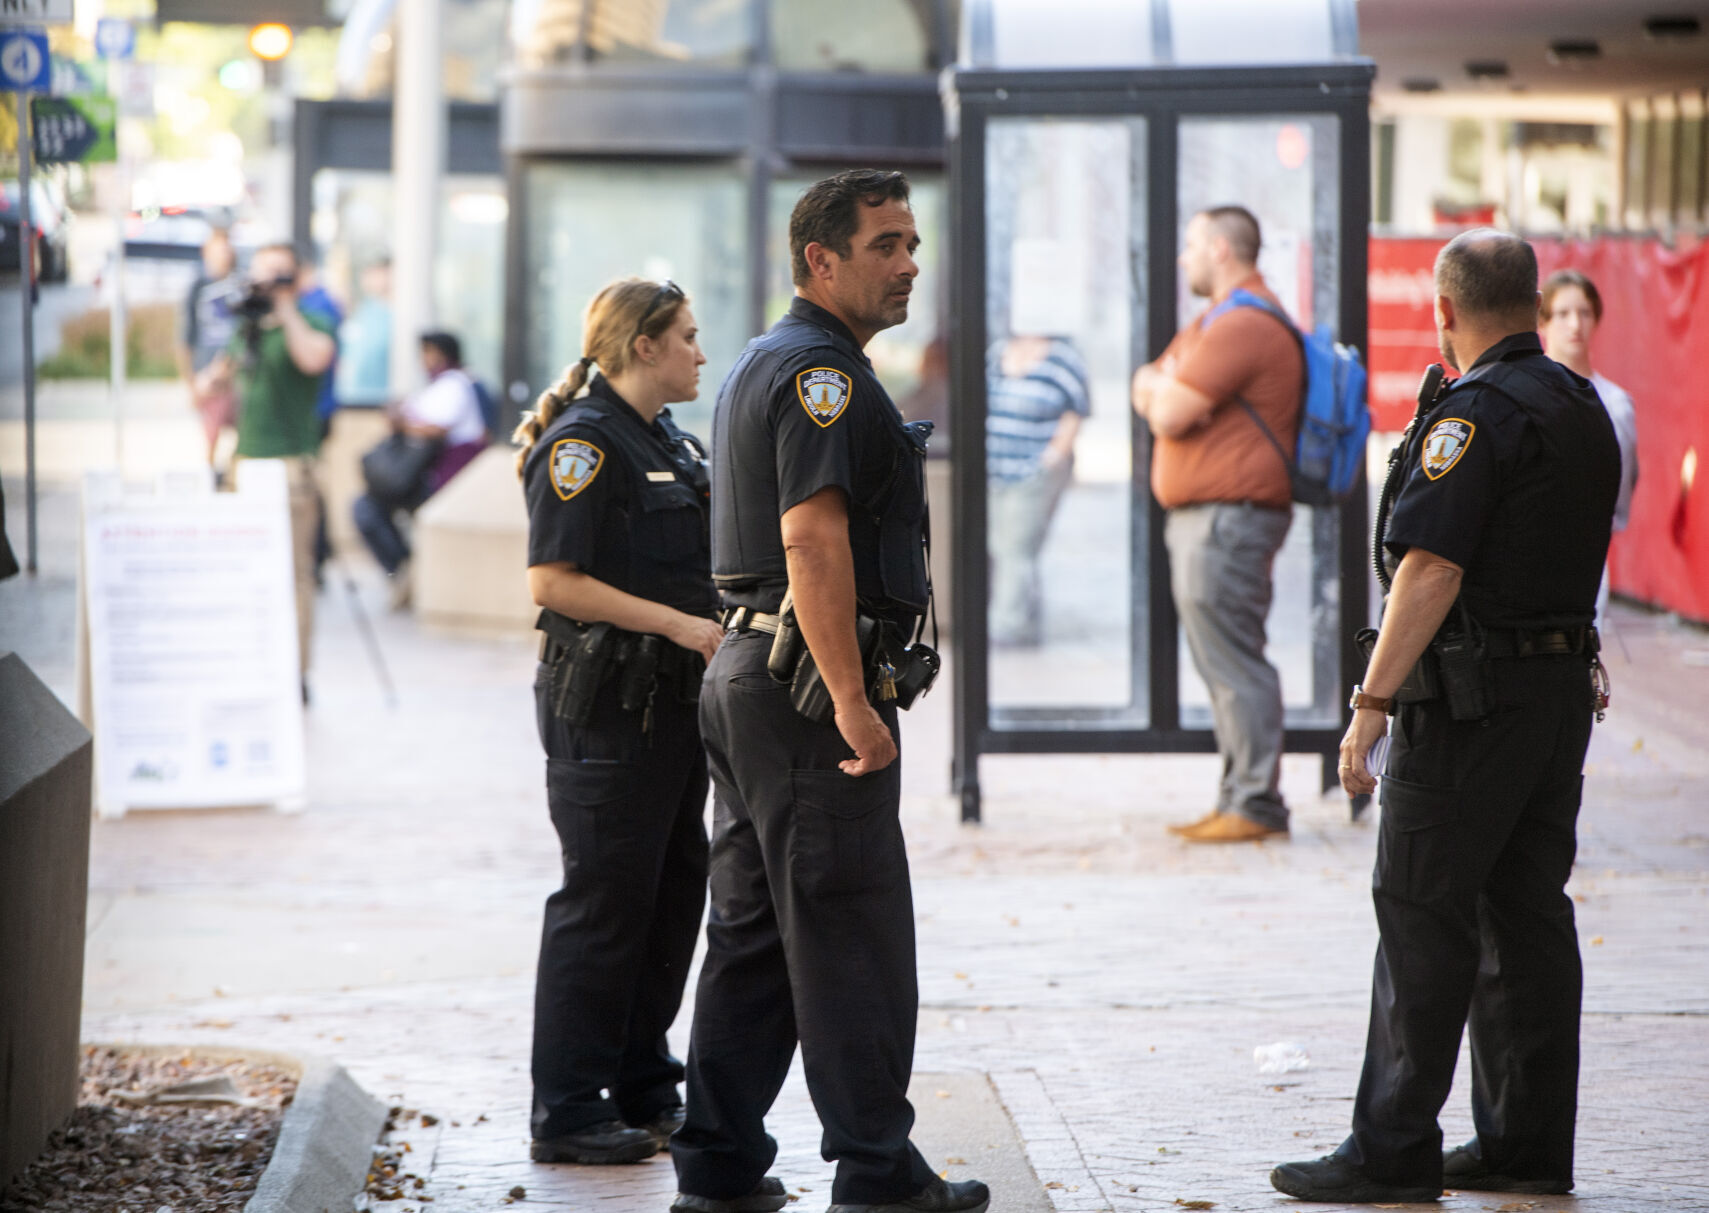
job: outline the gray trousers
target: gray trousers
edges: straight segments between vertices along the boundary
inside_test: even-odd
[[[1073,458],[1018,481],[990,480],[988,484],[989,521],[988,540],[992,569],[989,626],[992,642],[1001,645],[1032,646],[1042,640],[1042,589],[1039,571],[1039,558],[1057,506],[1072,478]]]
[[[1169,510],[1165,527],[1173,597],[1182,631],[1199,674],[1209,689],[1214,732],[1223,766],[1216,809],[1241,815],[1270,827],[1286,827],[1289,813],[1279,793],[1279,768],[1283,745],[1283,706],[1279,673],[1265,657],[1266,622],[1273,595],[1273,564],[1291,523],[1291,511],[1239,503],[1213,503]]]

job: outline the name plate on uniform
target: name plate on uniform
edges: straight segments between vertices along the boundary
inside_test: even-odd
[[[84,491],[81,622],[86,631],[86,720],[95,736],[96,802],[102,816],[118,816],[130,809],[272,804],[285,809],[301,808],[305,792],[304,745],[286,481],[282,463],[247,459],[238,465],[238,492],[215,493],[204,471],[164,478],[152,493],[121,487],[110,473],[90,473]]]
[[[668,471],[647,471],[646,476],[648,481],[658,483],[666,483],[674,481],[676,477],[675,473]]]

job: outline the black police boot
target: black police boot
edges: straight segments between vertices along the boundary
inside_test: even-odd
[[[645,1121],[635,1125],[652,1135],[661,1150],[665,1149],[672,1134],[681,1128],[685,1121],[685,1108],[681,1103],[668,1106]]]
[[[546,1163],[613,1164],[640,1161],[658,1152],[660,1144],[646,1129],[632,1128],[617,1119],[591,1125],[571,1133],[548,1139],[536,1139],[531,1143],[530,1156],[533,1161]]]
[[[1441,1185],[1432,1186],[1399,1184],[1372,1178],[1343,1156],[1331,1154],[1315,1160],[1287,1163],[1276,1166],[1270,1174],[1270,1181],[1277,1190],[1299,1199],[1332,1203],[1401,1203],[1436,1201],[1442,1193]]]
[[[782,1181],[776,1177],[768,1176],[762,1179],[751,1192],[744,1196],[732,1199],[723,1199],[678,1193],[670,1208],[672,1213],[774,1213],[789,1202]]]
[[[896,1202],[879,1204],[835,1203],[828,1206],[827,1213],[984,1213],[989,1203],[990,1195],[987,1185],[977,1180],[949,1182],[935,1177],[927,1186],[913,1196]]]
[[[1478,1142],[1474,1140],[1444,1152],[1443,1168],[1445,1185],[1451,1188],[1475,1191],[1509,1192],[1528,1194],[1565,1194],[1571,1192],[1573,1180],[1527,1179],[1506,1175],[1488,1166],[1482,1158]]]

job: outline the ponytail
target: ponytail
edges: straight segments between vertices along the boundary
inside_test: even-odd
[[[570,365],[553,385],[539,395],[533,411],[524,413],[512,436],[512,443],[520,447],[515,464],[518,477],[522,477],[527,458],[540,435],[562,412],[566,405],[578,395],[587,383],[592,358],[584,358]]]

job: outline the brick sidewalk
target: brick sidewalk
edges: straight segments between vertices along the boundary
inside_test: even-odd
[[[939,692],[906,721],[905,804],[919,920],[922,1005],[916,1072],[922,1138],[956,1177],[980,1169],[979,1149],[1003,1150],[962,1084],[987,1073],[1055,1210],[1168,1210],[1205,1199],[1221,1210],[1312,1208],[1280,1199],[1264,1178],[1271,1163],[1321,1153],[1343,1137],[1360,1060],[1374,931],[1368,893],[1374,826],[1348,823],[1344,799],[1318,797],[1316,759],[1288,758],[1283,787],[1297,814],[1291,842],[1233,849],[1193,849],[1164,835],[1163,824],[1202,814],[1215,761],[1205,757],[985,758],[986,826],[961,828],[947,792],[948,697]],[[401,695],[387,712],[337,583],[319,605],[308,812],[140,813],[94,824],[84,1038],[234,1044],[323,1053],[343,1062],[372,1093],[442,1118],[410,1138],[436,1210],[499,1210],[514,1185],[543,1207],[662,1210],[674,1186],[666,1162],[603,1171],[527,1163],[527,1044],[540,905],[558,875],[527,688],[533,665],[530,639],[444,637],[383,613],[378,584],[358,578]],[[1587,973],[1578,1199],[1455,1195],[1444,1209],[1709,1210],[1709,750],[1709,633],[1620,608],[1608,647],[1616,709],[1593,741],[1575,882]],[[11,639],[61,694],[69,693],[68,578],[0,587]],[[797,1069],[771,1120],[782,1149],[777,1169],[807,1209],[828,1196],[830,1168],[817,1158],[818,1128]],[[1252,1047],[1285,1039],[1306,1047],[1312,1067],[1275,1079],[1256,1074]],[[1456,1089],[1443,1116],[1449,1141],[1470,1135],[1465,1093]],[[1016,1186],[995,1207],[1028,1209]]]

